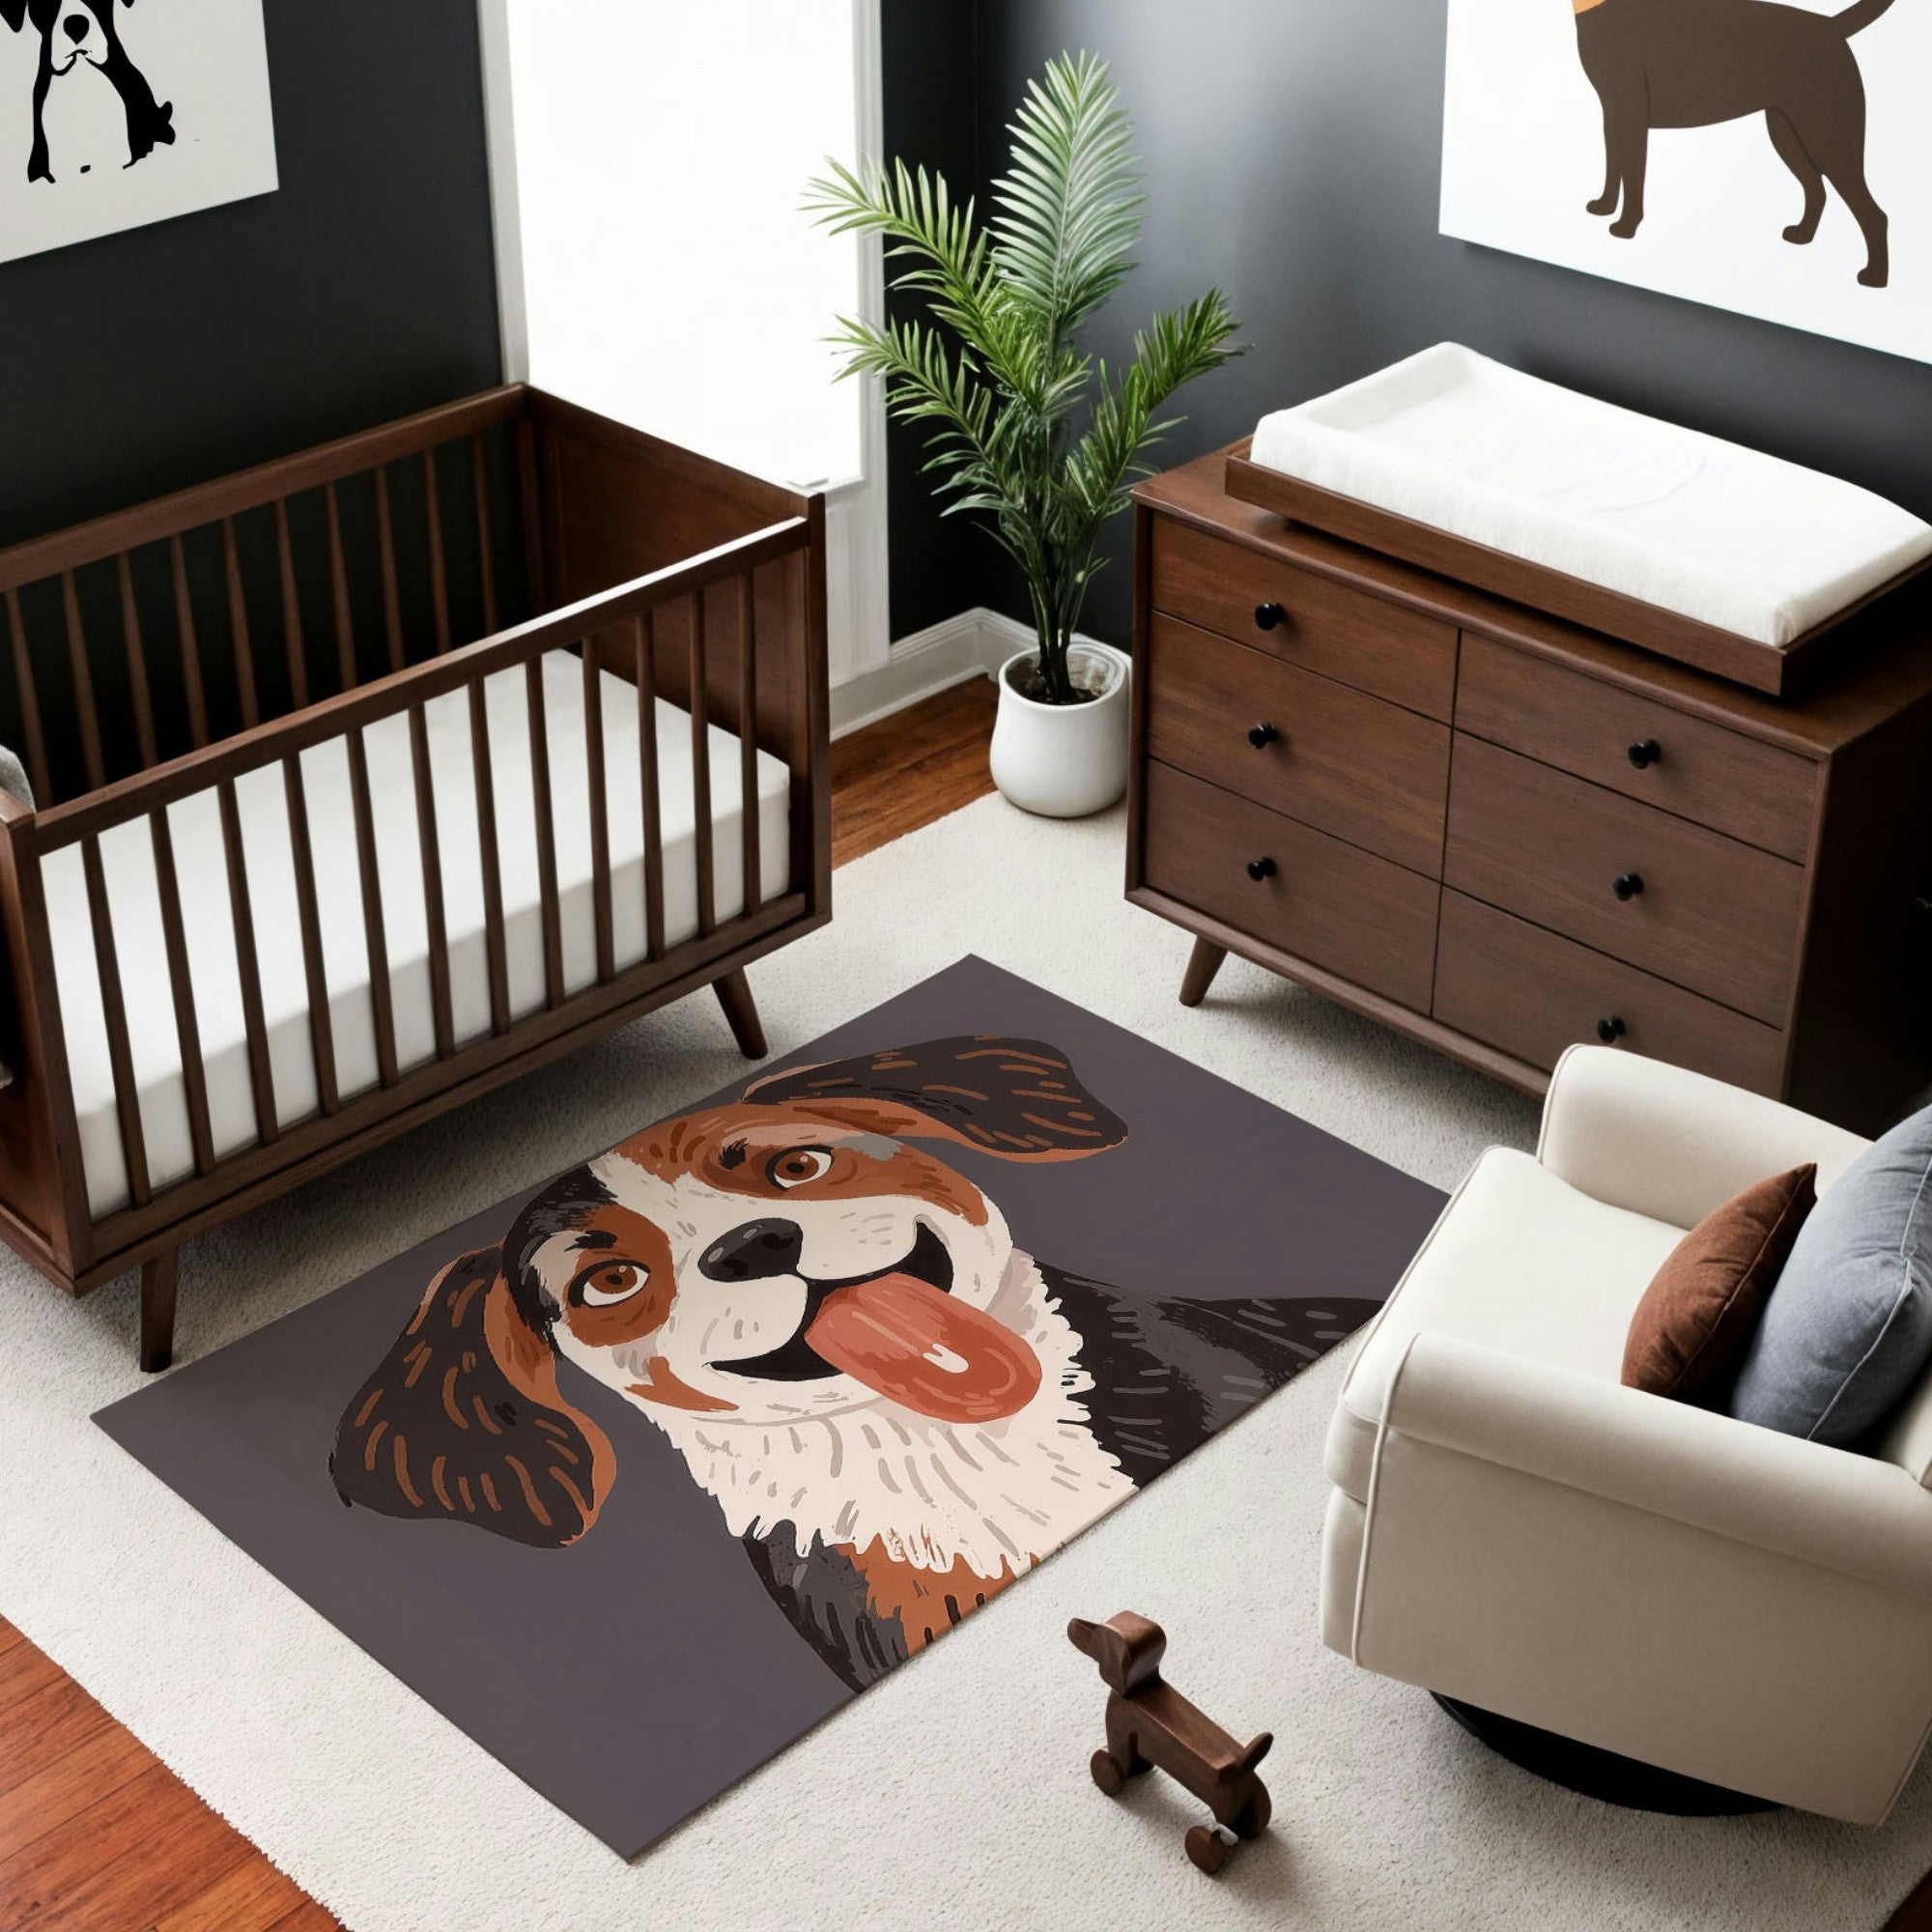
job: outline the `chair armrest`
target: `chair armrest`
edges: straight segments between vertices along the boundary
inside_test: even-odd
[[[1603,1046],[1572,1046],[1552,1073],[1537,1154],[1544,1166],[1579,1190],[1603,1202],[1687,1229],[1753,1182],[1807,1162],[1816,1162],[1821,1192],[1869,1145],[1858,1136],[1771,1099],[1671,1065]]]
[[[1932,1601],[1932,1496],[1897,1466],[1440,1333],[1416,1335],[1391,1384],[1382,1429],[1916,1598]]]

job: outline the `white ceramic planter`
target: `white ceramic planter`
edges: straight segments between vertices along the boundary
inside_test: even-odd
[[[1089,702],[1061,706],[1032,700],[1013,688],[1009,673],[1037,655],[1031,648],[1016,654],[1002,667],[999,679],[999,703],[990,754],[991,774],[1002,795],[1012,805],[1036,814],[1058,817],[1081,817],[1111,807],[1124,792],[1127,775],[1130,660],[1120,650],[1101,644],[1078,643],[1069,652],[1069,667],[1091,686],[1099,683],[1102,695]]]

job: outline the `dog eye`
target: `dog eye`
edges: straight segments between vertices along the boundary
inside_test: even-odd
[[[793,1188],[820,1179],[832,1169],[833,1157],[827,1150],[819,1148],[795,1149],[775,1155],[767,1166],[767,1179],[780,1188]]]
[[[594,1307],[610,1306],[629,1299],[644,1288],[650,1279],[650,1270],[645,1265],[625,1262],[601,1264],[579,1276],[570,1289],[571,1298],[577,1305]]]

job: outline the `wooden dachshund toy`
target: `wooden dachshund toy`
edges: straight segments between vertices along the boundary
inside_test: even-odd
[[[1073,1646],[1094,1660],[1110,1691],[1105,1714],[1106,1747],[1094,1753],[1090,1768],[1095,1784],[1110,1797],[1120,1794],[1128,1778],[1158,1767],[1209,1806],[1216,1824],[1242,1838],[1256,1838],[1267,1826],[1271,1812],[1269,1795],[1254,1769],[1272,1747],[1271,1733],[1261,1732],[1244,1747],[1160,1677],[1159,1667],[1166,1646],[1165,1634],[1156,1623],[1128,1610],[1098,1624],[1076,1618],[1067,1627]],[[1222,1868],[1230,1844],[1213,1827],[1196,1825],[1184,1834],[1186,1855],[1199,1869],[1211,1875]]]

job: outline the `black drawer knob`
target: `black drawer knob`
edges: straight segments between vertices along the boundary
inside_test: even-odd
[[[1619,901],[1627,902],[1643,893],[1644,883],[1640,875],[1633,871],[1620,875],[1613,881],[1612,888],[1614,895]]]
[[[1287,621],[1287,613],[1281,603],[1269,601],[1257,606],[1254,621],[1260,629],[1265,632],[1274,630]]]
[[[1259,723],[1250,727],[1247,734],[1248,740],[1255,749],[1263,750],[1279,741],[1281,735],[1277,726],[1270,723]]]
[[[1662,747],[1656,739],[1650,738],[1630,745],[1627,754],[1632,765],[1639,770],[1645,769],[1662,759]]]
[[[1609,1044],[1622,1037],[1627,1032],[1626,1024],[1621,1017],[1612,1015],[1599,1019],[1596,1024],[1596,1033],[1599,1039],[1605,1044]]]
[[[1248,861],[1246,867],[1249,877],[1256,882],[1263,882],[1277,875],[1278,869],[1276,862],[1270,857],[1264,856]]]

